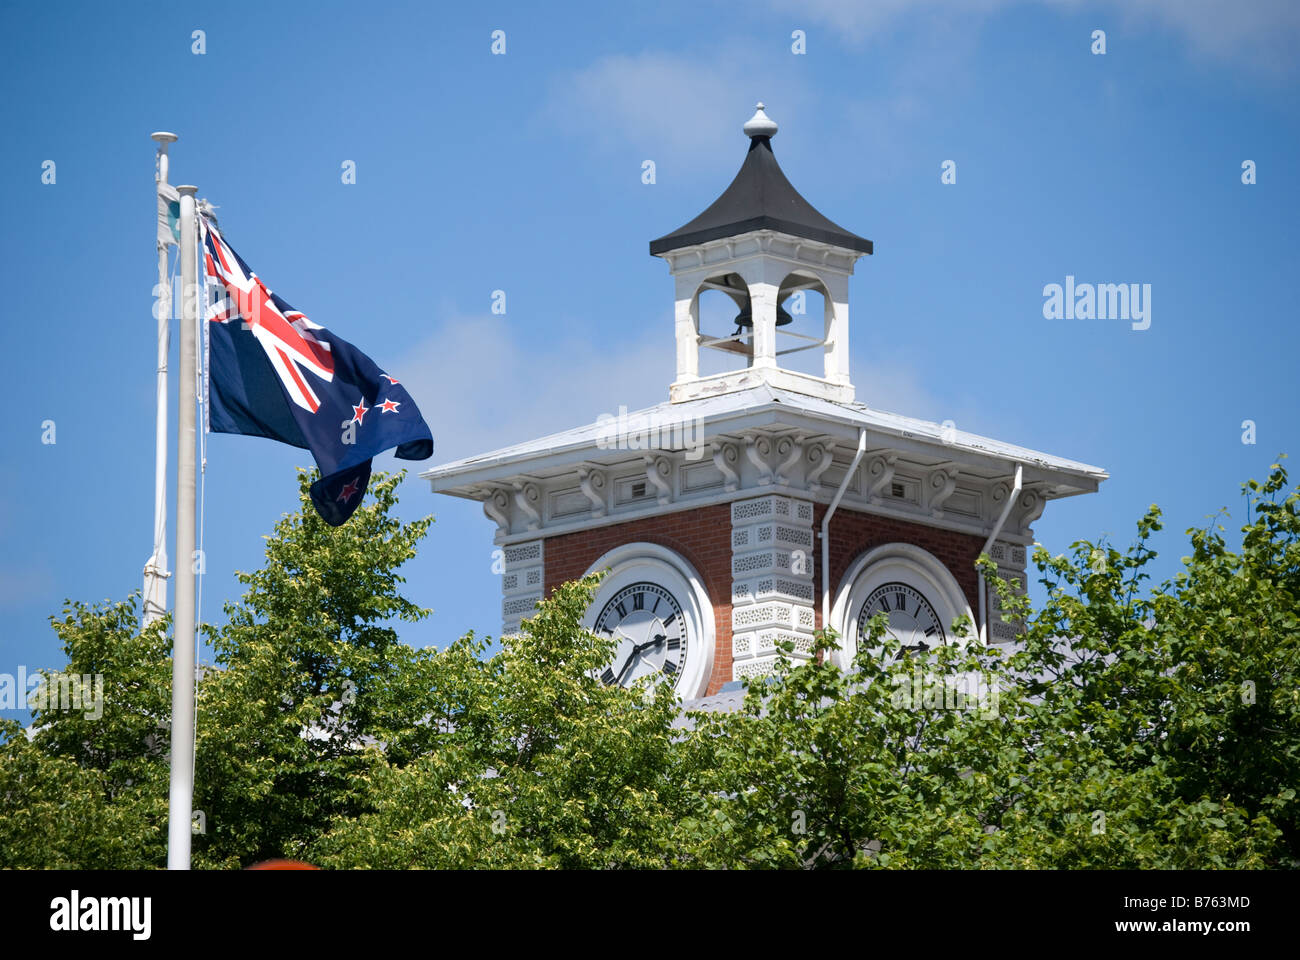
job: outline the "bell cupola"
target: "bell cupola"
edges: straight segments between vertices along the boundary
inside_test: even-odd
[[[731,184],[704,212],[678,229],[649,243],[650,253],[666,260],[675,281],[676,376],[669,393],[675,403],[748,389],[762,383],[840,403],[854,400],[849,365],[848,280],[859,257],[873,253],[871,241],[852,233],[826,218],[798,193],[783,173],[771,149],[778,127],[760,104],[742,130],[750,141],[745,160]],[[705,335],[701,329],[700,297],[708,291],[719,291],[736,304],[735,331]],[[787,304],[806,290],[821,294],[825,322],[814,330],[797,331]],[[817,349],[823,353],[821,376],[786,368],[780,358],[794,353]],[[730,355],[733,369],[702,376],[700,370],[701,348]]]

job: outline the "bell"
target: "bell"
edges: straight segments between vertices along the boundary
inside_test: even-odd
[[[752,305],[747,303],[737,315],[735,319],[736,329],[733,336],[742,332],[742,330],[753,326]],[[794,318],[778,303],[776,326],[784,326],[790,324]]]

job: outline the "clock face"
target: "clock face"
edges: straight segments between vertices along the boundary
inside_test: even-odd
[[[669,591],[654,583],[638,582],[623,588],[605,604],[593,627],[594,632],[613,636],[618,642],[612,662],[600,675],[605,683],[627,686],[644,677],[676,681],[681,675],[690,651],[690,638],[679,602]]]
[[[888,617],[886,635],[897,639],[901,644],[900,657],[910,650],[927,650],[945,642],[945,635],[938,616],[929,601],[917,590],[903,583],[891,582],[882,585],[871,592],[864,604],[857,620],[858,637],[866,637],[868,619],[883,611]]]

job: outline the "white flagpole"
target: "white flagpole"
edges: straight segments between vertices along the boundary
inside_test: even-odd
[[[177,579],[173,625],[173,656],[169,815],[168,869],[185,870],[190,868],[192,814],[195,695],[195,621],[196,617],[194,559],[196,528],[196,379],[194,375],[197,353],[197,283],[195,186],[179,186],[180,205],[182,308],[179,357],[178,466],[176,557],[181,572]]]
[[[167,580],[170,576],[166,549],[167,491],[168,360],[169,356],[171,295],[168,272],[168,243],[159,236],[157,240],[159,296],[155,308],[157,315],[157,349],[155,507],[153,552],[144,569],[142,626],[146,626],[164,617],[167,607]],[[168,184],[169,168],[168,146],[179,138],[174,134],[162,131],[151,134],[151,138],[158,143],[157,154],[156,195]],[[161,218],[161,198],[155,197],[155,211]]]

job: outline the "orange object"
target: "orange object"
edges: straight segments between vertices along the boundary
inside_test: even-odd
[[[319,870],[316,866],[300,861],[285,859],[272,859],[249,866],[246,870]]]

